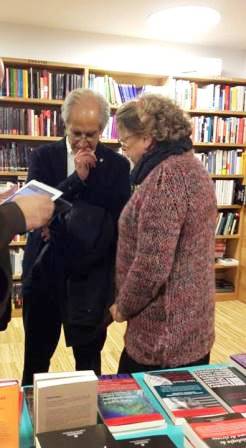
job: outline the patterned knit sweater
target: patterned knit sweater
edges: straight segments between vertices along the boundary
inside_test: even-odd
[[[193,362],[205,356],[211,349],[214,339],[214,239],[217,208],[213,185],[206,171],[191,151],[182,155],[169,157],[154,168],[135,192],[123,210],[119,224],[119,235],[117,255],[117,302],[119,310],[127,320],[127,330],[125,336],[125,343],[128,354],[137,362],[148,365],[159,365],[173,367]]]

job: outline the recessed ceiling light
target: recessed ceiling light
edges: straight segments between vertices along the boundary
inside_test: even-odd
[[[218,24],[220,20],[220,16],[219,12],[212,8],[200,6],[183,6],[179,7],[174,7],[151,14],[148,19],[148,23],[153,34],[158,37],[165,38],[176,41],[189,41],[200,35],[200,34],[208,32],[210,29]]]

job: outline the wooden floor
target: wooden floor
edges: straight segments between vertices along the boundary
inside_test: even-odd
[[[228,362],[228,358],[230,354],[240,352],[246,352],[246,304],[238,301],[229,301],[225,302],[218,302],[216,305],[216,340],[212,352],[211,362],[215,363]],[[7,377],[21,378],[23,362],[23,335],[22,320],[19,318],[13,318],[6,332],[0,332],[0,378]],[[113,323],[109,328],[107,340],[103,351],[102,366],[103,373],[115,373],[117,370],[119,355],[122,349],[123,343],[123,336],[125,328],[125,324],[121,324]],[[51,370],[55,371],[70,370],[74,370],[74,363],[71,349],[65,347],[63,334],[62,336],[59,345],[52,359]]]

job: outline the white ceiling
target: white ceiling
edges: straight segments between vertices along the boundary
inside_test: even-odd
[[[150,31],[146,23],[146,19],[152,12],[161,10],[166,7],[194,4],[216,8],[221,14],[222,18],[220,24],[212,31],[205,35],[196,38],[196,44],[228,47],[240,49],[246,49],[246,0],[178,0],[69,0],[23,0],[1,1],[0,21],[3,22],[41,26],[70,30],[83,31],[152,39],[157,39]],[[168,41],[167,36],[164,41]]]

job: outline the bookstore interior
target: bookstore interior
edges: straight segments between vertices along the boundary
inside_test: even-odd
[[[110,2],[106,8],[97,0],[87,5],[75,3],[69,16],[65,0],[51,4],[46,0],[37,16],[30,1],[18,2],[14,0],[14,8],[5,4],[0,25],[1,52],[5,75],[0,91],[0,195],[15,184],[20,192],[34,192],[44,187],[36,181],[26,185],[31,154],[41,145],[59,141],[65,136],[61,110],[65,97],[74,89],[85,88],[100,92],[110,104],[110,116],[100,140],[113,151],[123,154],[117,128],[116,113],[121,105],[146,93],[160,94],[169,97],[186,112],[191,121],[193,150],[213,181],[217,204],[214,265],[215,279],[215,328],[216,338],[210,365],[127,374],[117,374],[118,363],[124,342],[125,323],[112,323],[108,328],[108,335],[102,354],[102,375],[97,377],[93,370],[74,370],[72,356],[67,350],[62,336],[49,373],[35,372],[33,386],[20,387],[24,352],[24,336],[22,320],[22,265],[28,234],[16,234],[9,244],[12,279],[11,298],[12,318],[6,330],[0,333],[0,448],[108,447],[145,447],[154,448],[169,447],[214,448],[225,447],[246,448],[246,170],[246,64],[245,33],[246,7],[243,0],[228,1],[198,2],[167,1],[141,2],[141,9],[127,0],[124,13],[117,2]],[[47,186],[50,195],[56,200],[60,192]]]

